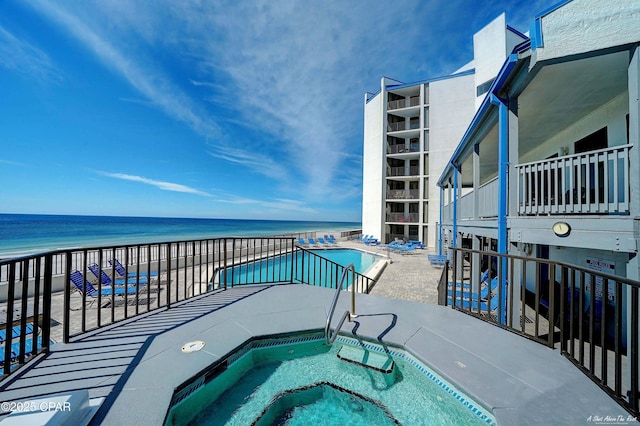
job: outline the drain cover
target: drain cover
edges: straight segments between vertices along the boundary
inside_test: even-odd
[[[206,342],[199,340],[195,341],[193,341],[185,343],[182,347],[181,349],[183,353],[191,353],[199,351],[204,348]]]

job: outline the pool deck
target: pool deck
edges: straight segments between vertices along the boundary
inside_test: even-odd
[[[117,425],[125,424],[162,425],[169,404],[175,388],[248,340],[261,336],[323,329],[334,291],[300,284],[287,285],[240,287],[217,291],[86,334],[67,344],[54,344],[50,354],[37,358],[31,368],[24,369],[4,385],[1,401],[26,401],[46,395],[86,390],[95,405],[99,405],[92,424]],[[558,352],[452,309],[432,304],[371,295],[358,294],[356,305],[359,316],[353,323],[345,323],[343,333],[404,347],[441,375],[493,412],[499,424],[590,424],[590,416],[628,419],[628,413],[616,403]],[[202,351],[183,354],[181,345],[194,340],[202,340],[207,344]],[[343,294],[336,312],[336,319],[348,306],[350,299]],[[395,275],[394,268],[388,268],[382,276]],[[380,292],[385,284],[382,279],[376,286]],[[402,282],[400,275],[393,279]]]

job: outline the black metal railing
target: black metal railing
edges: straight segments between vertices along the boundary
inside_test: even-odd
[[[446,262],[439,288],[439,299],[454,308],[495,324],[552,348],[556,348],[614,399],[634,415],[639,415],[639,373],[638,369],[639,321],[638,307],[640,282],[591,269],[552,260],[450,247],[451,260]]]
[[[0,269],[7,271],[0,289],[0,352],[3,356],[0,361],[3,377],[13,373],[34,356],[48,351],[54,341],[68,342],[77,336],[159,308],[169,308],[174,304],[202,294],[248,284],[299,283],[335,288],[344,266],[297,246],[294,237],[261,237],[255,238],[224,238],[64,250],[0,261]],[[369,292],[374,280],[360,274],[355,274],[355,282],[348,282],[360,292]]]

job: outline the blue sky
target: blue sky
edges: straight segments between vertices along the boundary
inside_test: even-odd
[[[557,0],[513,1],[439,0],[421,1],[277,0],[243,1],[107,0],[84,2],[62,0],[25,2],[10,0],[0,2],[0,209],[4,213],[26,213],[350,221],[361,220],[363,109],[364,92],[378,90],[382,75],[409,83],[451,73],[472,59],[472,35],[504,11],[511,26],[525,33],[536,14],[554,4]]]

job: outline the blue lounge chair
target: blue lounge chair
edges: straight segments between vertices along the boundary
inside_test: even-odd
[[[321,246],[327,247],[331,245],[323,238],[322,237],[318,237],[318,242],[319,242]]]
[[[120,296],[124,297],[125,294],[130,295],[136,294],[137,290],[136,286],[113,286],[101,287],[100,292],[88,281],[86,280],[81,272],[76,270],[70,274],[70,280],[81,294],[85,290],[87,295],[92,298],[90,305],[98,298],[98,294],[109,299],[113,296]]]
[[[12,339],[14,339],[20,336],[21,328],[20,324],[12,327],[11,332]],[[6,339],[6,332],[4,328],[3,328],[1,329],[0,330],[0,344],[2,344]],[[29,322],[29,323],[26,324],[25,333],[28,334],[32,334],[33,332],[33,324]]]
[[[497,311],[499,303],[498,295],[494,295],[489,301],[483,301],[463,299],[462,302],[458,299],[455,300],[456,306],[460,306],[465,309],[469,309],[477,311],[479,306],[480,311],[491,312]],[[448,305],[453,305],[453,302],[449,296],[448,299]]]
[[[464,283],[462,292],[460,289],[460,285],[456,286],[456,298],[460,298],[461,294],[463,299],[478,299],[478,292],[471,291],[471,287],[469,283]],[[498,284],[498,279],[494,277],[491,281],[490,285],[485,285],[481,288],[480,293],[480,299],[483,300],[488,298],[491,292],[493,294],[497,288]],[[447,293],[450,297],[454,291],[450,288],[449,288]],[[448,287],[452,286],[450,282]],[[484,279],[481,283],[485,283]]]
[[[410,254],[414,252],[415,251],[415,247],[414,245],[410,243],[406,243],[396,248],[395,251],[401,254]]]
[[[325,236],[325,240],[331,244],[336,246],[338,245],[336,240],[335,239],[333,235],[329,235],[331,236]]]
[[[370,245],[380,245],[380,241],[376,238],[372,237],[370,237],[365,240],[364,241],[365,245],[369,246]]]
[[[363,243],[369,238],[370,238],[369,234],[365,234],[367,235],[361,235],[357,240],[358,242],[362,242]]]
[[[446,261],[446,256],[444,255],[432,254],[428,254],[428,258],[429,262],[433,265],[444,265]]]
[[[304,247],[308,247],[309,244],[302,238],[299,237],[298,240],[298,245]]]
[[[127,273],[126,269],[119,260],[116,258],[107,262],[113,266],[116,272],[119,276],[124,278],[126,276],[130,278],[139,276],[141,277],[145,277],[149,276],[153,278],[158,276],[158,271],[152,271],[148,275],[146,271],[140,271],[140,273],[132,272]]]
[[[100,269],[97,264],[91,264],[88,268],[95,277],[100,279],[101,284],[104,286],[123,286],[126,284],[131,285],[137,282],[141,285],[145,285],[149,282],[147,277],[129,277],[125,280],[124,278],[117,278],[113,280],[106,274],[104,270],[100,271]]]
[[[320,247],[320,243],[319,245],[314,239],[314,238],[309,237],[311,238],[308,238],[309,244],[315,247]]]

